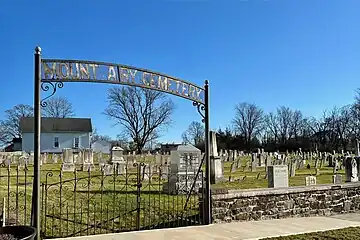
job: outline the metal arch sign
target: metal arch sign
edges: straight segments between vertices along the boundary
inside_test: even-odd
[[[197,106],[197,110],[205,124],[205,154],[203,160],[206,163],[205,168],[204,205],[204,220],[205,224],[211,224],[211,199],[210,184],[211,174],[210,152],[209,89],[209,85],[207,79],[203,88],[187,81],[149,70],[140,68],[117,64],[101,62],[72,60],[54,59],[41,59],[41,47],[36,47],[34,57],[34,82],[35,84],[34,93],[34,176],[32,198],[31,225],[36,228],[36,239],[40,240],[41,221],[40,220],[41,212],[40,199],[41,195],[40,168],[41,108],[47,105],[46,100],[55,94],[57,88],[63,88],[63,82],[93,82],[125,85],[146,88],[168,93],[193,101],[193,106]],[[53,91],[50,95],[41,100],[41,90],[46,91]]]
[[[92,82],[116,84],[126,85],[140,87],[169,93],[201,104],[205,104],[204,89],[190,82],[149,70],[125,65],[116,64],[101,62],[71,60],[49,59],[41,59],[42,66],[41,77],[41,82]]]

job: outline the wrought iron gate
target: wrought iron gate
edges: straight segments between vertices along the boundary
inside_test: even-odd
[[[191,184],[191,189],[179,189],[182,193],[163,189],[163,184],[169,182],[170,178],[179,176],[162,172],[163,166],[154,166],[152,174],[143,172],[144,164],[135,164],[123,174],[118,174],[115,168],[112,173],[105,175],[104,171],[100,174],[94,174],[90,171],[86,172],[76,171],[70,173],[48,172],[45,181],[42,185],[42,202],[41,233],[43,238],[71,237],[76,236],[144,230],[205,224],[202,214],[204,204],[200,202],[203,197],[203,191],[196,191],[195,185]],[[200,169],[197,174],[197,179],[203,183],[203,174]]]

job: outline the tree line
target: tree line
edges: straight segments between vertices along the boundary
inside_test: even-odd
[[[275,151],[296,150],[300,148],[304,150],[313,150],[317,149],[322,151],[341,150],[353,150],[355,142],[360,133],[360,90],[357,89],[353,103],[340,107],[334,107],[329,110],[325,110],[319,118],[304,115],[301,111],[284,106],[280,106],[273,112],[265,113],[263,109],[254,103],[243,102],[235,105],[233,118],[229,127],[216,130],[218,147],[224,149],[252,150],[261,147],[268,151]],[[108,106],[104,109],[103,113],[117,124],[121,125],[122,129],[115,144],[140,152],[145,148],[151,148],[172,123],[171,117],[174,110],[174,104],[168,96],[164,93],[148,89],[122,86],[109,88],[107,95]],[[4,119],[0,121],[0,142],[9,143],[15,138],[21,137],[20,121],[21,117],[33,117],[33,107],[25,104],[19,104],[10,109],[6,110]],[[47,106],[41,110],[44,117],[58,117],[62,118],[75,116],[75,112],[70,102],[65,97],[54,97],[49,100]],[[183,143],[191,143],[204,150],[204,141],[205,129],[202,123],[193,121],[182,135]],[[113,141],[110,137],[101,135],[94,128],[93,135],[93,140],[102,140]]]
[[[278,150],[283,151],[288,150],[293,151],[297,149],[327,151],[354,150],[356,141],[359,137],[360,131],[360,91],[358,88],[353,103],[340,107],[334,107],[331,109],[323,111],[321,117],[317,118],[309,116],[305,116],[301,111],[284,106],[280,106],[273,112],[265,113],[263,109],[254,103],[243,102],[236,105],[234,109],[234,115],[231,126],[224,129],[217,129],[217,139],[218,147],[224,149],[230,149],[253,150],[256,148],[263,148],[267,151],[274,151]],[[199,141],[197,133],[203,130],[203,125],[192,123],[183,135],[183,141],[195,144],[201,146],[202,139]]]

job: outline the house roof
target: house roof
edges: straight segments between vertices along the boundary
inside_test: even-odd
[[[85,132],[87,133],[92,132],[92,126],[90,118],[51,118],[41,117],[41,133],[48,133],[71,132]],[[34,133],[34,118],[30,117],[25,117],[20,119],[20,128],[22,133]]]

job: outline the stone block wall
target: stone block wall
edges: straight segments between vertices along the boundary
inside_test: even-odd
[[[294,217],[321,216],[327,216],[335,214],[352,212],[360,210],[360,182],[356,183],[348,183],[341,185],[322,185],[303,187],[294,187],[279,189],[261,189],[243,190],[213,191],[212,196],[212,214],[214,223],[223,222],[261,220]]]

